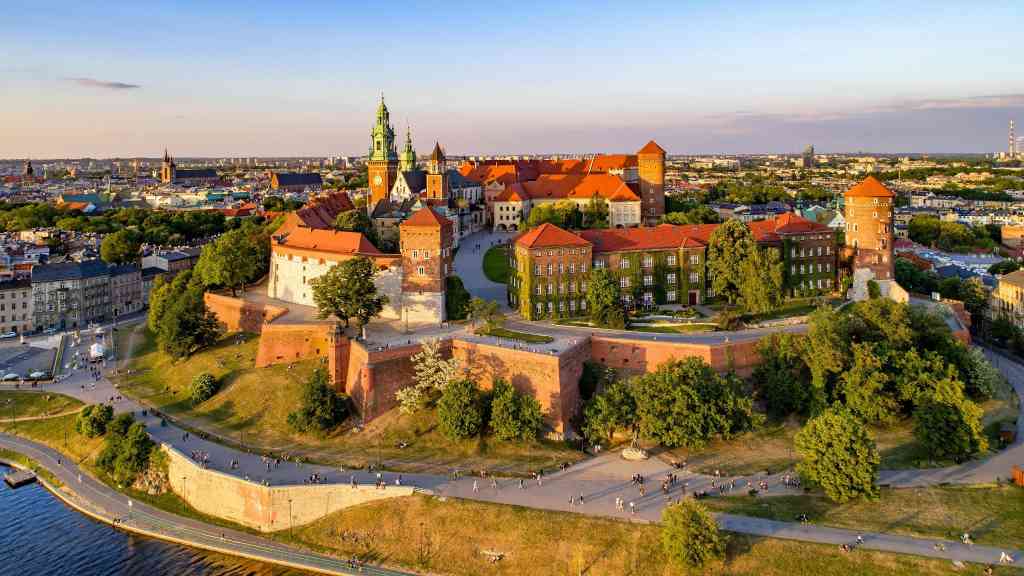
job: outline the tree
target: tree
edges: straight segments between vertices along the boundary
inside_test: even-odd
[[[470,312],[471,295],[465,288],[462,280],[457,276],[453,275],[446,278],[445,306],[446,315],[448,320],[460,320],[465,319]]]
[[[661,222],[666,223],[680,225],[703,224],[715,224],[721,222],[721,218],[716,212],[706,205],[696,205],[694,204],[682,211],[676,211],[667,213],[662,217]]]
[[[481,395],[476,383],[468,379],[460,379],[452,382],[445,388],[437,404],[437,415],[439,428],[444,435],[453,439],[467,438],[478,435],[483,425],[483,413],[481,403]]]
[[[990,266],[987,270],[989,274],[996,275],[1005,275],[1020,269],[1020,264],[1012,259],[1005,259]]]
[[[440,352],[441,345],[439,340],[429,338],[422,341],[420,351],[411,357],[415,374],[413,379],[415,384],[399,390],[396,394],[400,410],[404,413],[411,413],[424,407],[438,394],[443,392],[450,382],[454,380],[460,368],[457,358],[444,359]]]
[[[813,403],[814,392],[811,386],[809,369],[803,360],[805,352],[803,337],[785,333],[776,333],[761,340],[758,350],[761,361],[754,370],[753,379],[757,386],[759,395],[765,402],[768,414],[775,418],[782,418],[794,413],[804,415],[809,414]]]
[[[866,343],[855,343],[853,347],[853,363],[840,379],[840,392],[847,407],[855,414],[869,422],[891,425],[897,421],[900,410],[900,402],[890,375],[884,368],[882,359],[875,351],[871,345]]]
[[[983,412],[976,404],[964,397],[961,391],[955,387],[945,386],[927,396],[914,413],[914,433],[919,442],[935,458],[952,458],[958,463],[988,449],[987,441],[982,431],[981,420]]]
[[[801,459],[796,468],[805,483],[820,486],[831,500],[838,503],[843,503],[855,498],[878,496],[877,481],[880,458],[874,441],[862,421],[845,408],[835,405],[809,421],[794,437],[795,448]]]
[[[764,314],[777,307],[781,302],[783,294],[783,267],[780,261],[778,252],[774,249],[762,249],[754,247],[748,258],[741,263],[741,279],[739,285],[739,300],[748,314]]]
[[[868,295],[869,299],[874,300],[881,298],[881,291],[880,286],[876,280],[872,279],[867,280]]]
[[[586,297],[592,323],[598,326],[620,329],[626,327],[626,316],[619,299],[619,286],[612,274],[605,268],[592,269],[587,289]]]
[[[725,554],[727,539],[719,530],[717,523],[706,507],[696,500],[687,498],[665,508],[662,513],[661,541],[663,549],[668,557],[678,565],[694,568],[700,568],[713,561],[722,559]]]
[[[965,382],[965,391],[972,399],[981,400],[986,400],[996,395],[997,391],[1003,388],[1003,376],[987,359],[982,351],[975,347],[968,347],[965,354],[965,365],[962,371]]]
[[[469,308],[469,316],[474,327],[478,321],[482,321],[486,332],[499,328],[504,324],[505,318],[497,301],[490,301],[479,298],[474,298],[470,301]]]
[[[757,247],[749,228],[739,220],[731,219],[716,228],[711,235],[707,251],[707,262],[708,274],[712,279],[712,288],[715,293],[726,298],[730,304],[734,304],[739,298],[745,270],[744,264],[752,255]]]
[[[104,471],[120,484],[131,484],[147,468],[155,443],[150,439],[143,423],[134,421],[128,414],[127,419],[119,420],[119,424],[116,428],[112,426],[105,439],[104,447],[96,459],[97,467]]]
[[[584,407],[584,423],[583,430],[586,437],[593,440],[604,439],[611,441],[616,431],[626,429],[634,429],[637,423],[636,414],[636,404],[631,387],[624,381],[617,381],[605,387],[603,392],[593,397]]]
[[[661,365],[656,371],[636,378],[633,384],[633,392],[636,402],[640,434],[669,447],[685,446],[691,448],[703,447],[712,436],[731,437],[752,428],[754,418],[752,402],[741,388],[741,381],[733,376],[720,376],[702,359],[692,357],[684,360],[671,360]]]
[[[347,417],[349,397],[334,390],[329,383],[326,371],[322,368],[317,368],[303,386],[300,407],[287,415],[287,422],[291,428],[300,433],[313,432],[321,434],[333,428]]]
[[[378,295],[373,279],[374,275],[373,263],[367,258],[361,256],[346,260],[328,270],[328,272],[311,281],[313,299],[318,309],[318,318],[325,319],[333,315],[344,323],[348,328],[350,318],[356,318],[360,327],[366,326],[373,317],[379,315],[387,301],[387,296]]]
[[[91,438],[101,436],[106,433],[108,425],[111,421],[113,416],[113,410],[111,406],[102,404],[86,405],[79,413],[76,420],[76,430],[81,434]]]
[[[494,381],[492,393],[490,426],[495,437],[500,440],[528,440],[536,437],[543,423],[543,414],[537,400],[531,396],[520,393],[504,380],[499,379]]]
[[[151,327],[155,326],[157,343],[162,350],[174,358],[183,358],[216,341],[221,334],[221,326],[213,313],[208,310],[205,304],[203,287],[195,282],[189,282],[186,273],[182,273],[183,278],[180,283],[177,278],[170,284],[165,284],[161,289],[159,307],[151,309],[149,319]]]
[[[963,301],[965,309],[971,314],[972,318],[984,318],[988,307],[988,291],[986,290],[979,277],[972,277],[963,282],[960,286],[959,293],[959,299]]]
[[[190,385],[190,399],[194,405],[201,404],[213,396],[217,391],[217,382],[213,375],[209,373],[200,373],[194,377]]]
[[[607,228],[609,225],[609,215],[607,202],[602,198],[595,194],[591,198],[583,212],[582,217],[581,228],[595,229],[602,228]]]
[[[263,247],[259,246],[252,230],[239,228],[225,233],[215,241],[204,246],[195,268],[195,275],[207,286],[222,286],[231,288],[232,295],[236,295],[240,287],[244,292],[244,284],[255,279],[267,270],[261,265],[265,259],[263,255]]]
[[[128,229],[124,229],[108,235],[102,240],[100,251],[101,258],[106,262],[113,264],[127,264],[137,262],[139,258],[142,241],[141,235],[136,231]]]

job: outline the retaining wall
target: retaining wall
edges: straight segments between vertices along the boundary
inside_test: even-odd
[[[264,532],[283,530],[311,522],[335,511],[377,500],[411,495],[415,489],[405,486],[388,486],[381,490],[371,485],[361,485],[354,488],[347,484],[317,484],[286,486],[264,486],[214,470],[204,469],[183,454],[165,443],[160,446],[168,455],[168,473],[171,489],[198,511]]]
[[[220,322],[226,325],[228,331],[243,331],[257,333],[261,333],[264,325],[287,313],[287,308],[273,305],[253,302],[225,295],[206,292],[203,297],[208,309],[215,314]]]

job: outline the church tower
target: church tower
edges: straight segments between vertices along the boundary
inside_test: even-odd
[[[664,180],[666,151],[652,140],[637,152],[639,188],[641,200],[642,220],[649,225],[655,225],[664,213],[665,207]]]
[[[176,165],[169,155],[166,147],[164,154],[161,167],[161,181],[164,183],[173,183],[175,179]]]
[[[443,200],[447,200],[450,195],[448,175],[445,155],[439,144],[435,141],[435,147],[431,155],[428,168],[426,193],[428,199]]]
[[[411,141],[411,132],[407,126],[405,145],[401,153],[399,161],[399,170],[402,172],[411,172],[417,170],[417,163],[416,154]]]
[[[371,200],[368,206],[370,208],[381,200],[386,199],[396,179],[399,165],[399,159],[396,146],[394,130],[390,122],[390,116],[382,94],[376,117],[376,122],[371,133],[371,142],[367,164],[368,170],[368,178],[371,195]]]
[[[31,160],[26,160],[23,171],[23,175],[26,179],[30,179],[34,177],[34,169],[32,165]]]

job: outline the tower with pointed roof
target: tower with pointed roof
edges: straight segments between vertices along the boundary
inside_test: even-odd
[[[371,132],[371,140],[367,165],[369,186],[371,195],[371,206],[386,198],[396,178],[399,167],[399,157],[396,146],[394,129],[390,120],[390,115],[382,94],[377,111],[375,124]]]
[[[873,176],[869,176],[844,193],[845,242],[847,256],[852,258],[852,268],[854,280],[854,287],[869,280],[884,281],[894,280],[893,235],[893,219],[895,194]]]
[[[403,320],[410,322],[440,322],[445,320],[445,295],[447,278],[452,272],[454,234],[452,221],[428,207],[424,207],[414,213],[400,225],[400,248],[403,269],[401,314]]]
[[[172,158],[170,157],[167,149],[165,149],[161,166],[161,182],[166,183],[173,183],[175,179],[176,165]]]
[[[666,151],[652,140],[637,152],[637,159],[642,220],[649,225],[656,224],[665,211],[664,179]]]
[[[34,169],[32,165],[31,160],[26,160],[24,165],[23,176],[28,179],[34,178]]]
[[[445,155],[439,143],[435,142],[435,146],[431,155],[428,167],[426,195],[428,199],[441,200],[447,200],[450,195],[450,187]]]
[[[417,161],[411,138],[411,132],[407,125],[406,135],[406,139],[404,147],[400,155],[399,162],[399,170],[402,172],[409,172],[417,170]]]

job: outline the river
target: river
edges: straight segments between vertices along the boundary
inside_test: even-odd
[[[0,573],[40,576],[112,576],[117,575],[174,576],[308,576],[308,574],[267,564],[208,552],[127,533],[95,521],[69,508],[39,484],[30,484],[14,491],[0,481]],[[11,471],[7,466],[0,465],[0,477]]]

